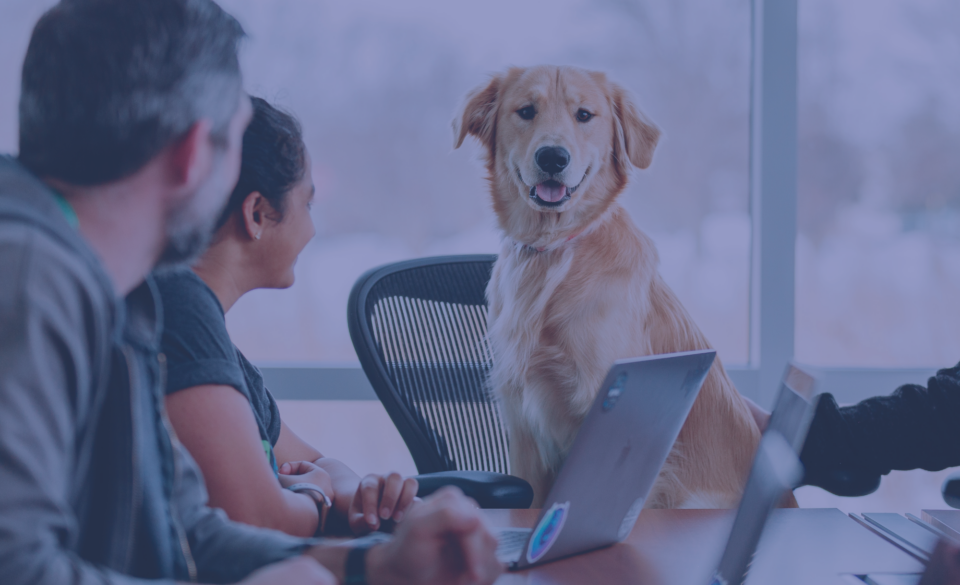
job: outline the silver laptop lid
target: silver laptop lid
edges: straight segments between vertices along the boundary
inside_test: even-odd
[[[610,545],[624,539],[630,532],[688,415],[715,357],[715,350],[706,350],[644,357],[617,361],[611,369],[573,444],[566,460],[545,502],[544,508],[516,567],[520,568]]]
[[[787,367],[782,378],[780,390],[766,430],[779,432],[797,454],[801,451],[814,412],[816,381],[814,377],[797,366],[791,363]]]
[[[782,379],[778,397],[752,466],[727,544],[711,585],[741,585],[745,579],[768,517],[786,492],[796,486],[801,479],[803,471],[799,457],[815,408],[815,378],[791,363],[787,368]]]

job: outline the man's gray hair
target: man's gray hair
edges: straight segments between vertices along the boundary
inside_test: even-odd
[[[236,50],[245,33],[239,23],[211,0],[63,0],[41,18],[34,29],[23,66],[20,105],[20,162],[39,176],[58,179],[74,185],[98,185],[121,179],[137,171],[165,148],[182,137],[202,118],[212,121],[214,140],[225,144],[227,127],[239,104],[242,83]]]

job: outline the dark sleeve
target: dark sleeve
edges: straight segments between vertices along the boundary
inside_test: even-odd
[[[181,471],[174,495],[183,523],[197,569],[200,583],[234,583],[244,578],[257,569],[303,553],[321,540],[297,538],[278,531],[256,527],[229,520],[223,510],[207,507],[207,495],[201,472],[187,450],[178,442],[174,442],[174,456]]]
[[[876,486],[881,476],[893,470],[923,469],[933,471],[960,465],[960,364],[952,368],[941,370],[928,381],[927,387],[912,384],[902,386],[888,396],[870,398],[852,406],[839,407],[831,394],[821,395],[801,456],[806,471],[804,484],[819,486],[839,495],[855,486]]]
[[[167,367],[165,393],[170,394],[191,387],[203,385],[224,385],[234,387],[249,399],[249,395],[235,349],[226,329],[223,313],[218,301],[212,291],[195,275],[187,269],[154,276],[163,303],[163,328],[161,351],[166,355]]]
[[[265,389],[265,393],[268,399],[269,417],[267,420],[266,430],[271,444],[275,446],[279,438],[281,431],[281,425],[282,421],[277,402],[269,391]]]
[[[78,428],[92,419],[93,382],[91,338],[108,337],[108,330],[98,335],[92,333],[98,326],[106,328],[107,308],[98,297],[85,293],[98,285],[77,267],[77,259],[37,235],[19,240],[10,236],[15,227],[1,226],[9,232],[0,236],[0,323],[0,582],[7,585],[146,585],[146,581],[130,578],[82,560],[68,545],[76,536],[77,519],[70,498],[74,489]]]
[[[238,351],[239,358],[247,383],[249,394],[249,399],[256,418],[265,436],[274,447],[277,443],[281,430],[281,419],[278,406],[273,396],[264,385],[262,374],[259,369],[250,362],[243,354]]]

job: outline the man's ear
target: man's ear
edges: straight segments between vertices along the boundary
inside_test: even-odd
[[[206,178],[210,170],[214,156],[213,150],[214,146],[211,140],[211,130],[212,126],[209,120],[202,119],[194,123],[184,135],[169,147],[168,158],[169,177],[176,190],[191,192],[195,191]]]
[[[487,85],[478,87],[467,95],[462,113],[454,118],[453,125],[455,139],[453,148],[459,148],[468,134],[477,137],[485,146],[492,147],[495,134],[498,98],[502,82],[501,76],[494,76]]]
[[[241,206],[241,214],[243,231],[253,240],[259,240],[264,230],[267,210],[269,203],[259,191],[254,191],[246,196]]]
[[[616,84],[611,83],[611,102],[615,119],[614,152],[618,161],[628,160],[636,167],[642,169],[648,168],[652,161],[653,154],[660,136],[660,131],[635,105],[625,90]]]

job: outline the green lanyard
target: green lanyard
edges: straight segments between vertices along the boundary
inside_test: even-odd
[[[75,211],[70,204],[60,193],[51,190],[54,196],[55,201],[60,208],[66,219],[69,225],[75,229],[79,227],[79,220]]]

